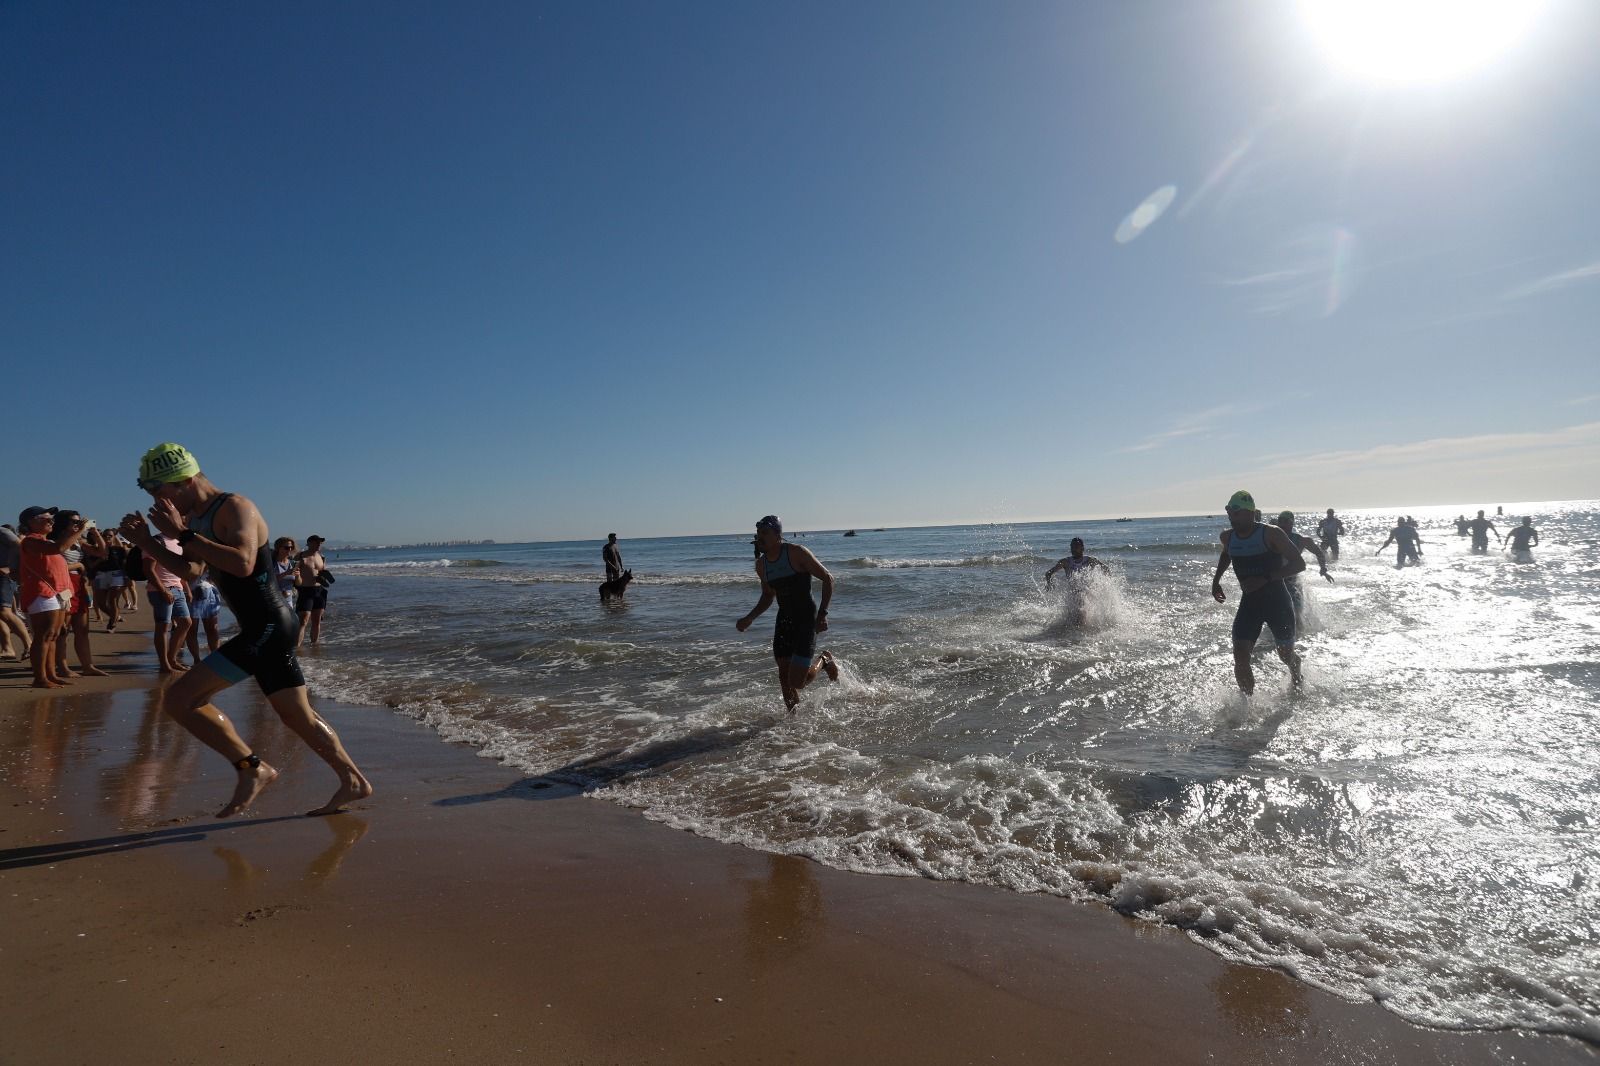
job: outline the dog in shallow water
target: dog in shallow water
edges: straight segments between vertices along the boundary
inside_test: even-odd
[[[600,597],[602,601],[613,600],[621,600],[624,596],[626,587],[633,579],[632,569],[624,571],[620,577],[603,582],[600,586]]]

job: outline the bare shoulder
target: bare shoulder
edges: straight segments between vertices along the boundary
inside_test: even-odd
[[[1222,531],[1220,535],[1220,542],[1225,549],[1230,544],[1233,530],[1230,528]]]
[[[792,561],[798,560],[801,566],[796,569],[803,568],[814,571],[822,569],[822,564],[808,548],[790,543],[789,548]]]

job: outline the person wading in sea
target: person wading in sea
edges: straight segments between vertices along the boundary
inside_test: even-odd
[[[759,603],[735,624],[739,632],[744,632],[776,600],[779,606],[772,647],[786,708],[792,713],[800,700],[800,692],[815,679],[820,669],[832,680],[838,679],[838,668],[829,652],[815,653],[816,634],[828,630],[827,614],[833,591],[833,577],[808,549],[783,541],[781,522],[775,515],[767,515],[756,524],[756,574],[762,585]],[[811,578],[815,577],[822,583],[822,600],[819,608],[810,597]]]
[[[1480,554],[1486,553],[1488,546],[1488,533],[1492,530],[1503,545],[1504,541],[1493,523],[1486,518],[1484,510],[1478,510],[1476,518],[1468,522],[1468,528],[1471,535],[1471,551]]]
[[[1212,583],[1212,596],[1219,604],[1227,601],[1220,579],[1230,563],[1240,584],[1241,600],[1232,625],[1232,641],[1236,682],[1246,696],[1253,694],[1255,682],[1250,656],[1264,624],[1272,630],[1280,659],[1288,666],[1295,685],[1301,682],[1301,659],[1295,649],[1296,633],[1294,608],[1284,579],[1305,570],[1300,548],[1278,528],[1257,522],[1253,496],[1242,489],[1234,493],[1225,506],[1231,527],[1221,532],[1221,552]]]
[[[279,772],[258,757],[239,736],[228,717],[209,702],[216,693],[252,675],[280,719],[337,773],[340,785],[327,803],[308,814],[329,814],[374,792],[371,785],[344,749],[335,731],[312,709],[295,650],[298,624],[278,588],[266,521],[247,497],[221,491],[204,476],[196,459],[179,444],[163,443],[144,454],[137,483],[155,499],[147,517],[161,534],[176,539],[178,551],[165,547],[136,512],[123,517],[121,533],[160,564],[190,580],[199,577],[208,565],[218,590],[237,620],[241,632],[167,687],[160,700],[163,710],[232,764],[238,774],[233,796],[217,815],[225,818],[244,810]]]
[[[1539,544],[1539,534],[1532,524],[1531,516],[1525,516],[1522,520],[1522,524],[1511,529],[1505,539],[1505,546],[1514,553],[1527,553],[1529,549]]]
[[[1335,580],[1328,571],[1328,555],[1310,538],[1294,532],[1295,515],[1289,511],[1283,511],[1277,516],[1274,525],[1283,532],[1300,551],[1309,551],[1318,559],[1320,575],[1332,584]],[[1290,575],[1283,580],[1289,593],[1294,609],[1297,626],[1302,623],[1304,612],[1304,593],[1299,581],[1298,575]]]
[[[1104,570],[1104,564],[1097,559],[1085,554],[1085,545],[1083,539],[1075,537],[1069,543],[1069,556],[1059,560],[1045,574],[1047,588],[1051,587],[1053,576],[1057,571],[1064,571],[1069,580],[1077,574],[1098,568]]]

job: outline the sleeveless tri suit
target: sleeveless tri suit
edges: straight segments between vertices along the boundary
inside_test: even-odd
[[[1235,643],[1253,643],[1259,638],[1263,625],[1270,627],[1278,646],[1291,646],[1296,640],[1295,611],[1289,592],[1282,578],[1270,579],[1260,588],[1242,595],[1232,628],[1232,638]],[[1235,529],[1227,549],[1234,572],[1241,582],[1248,577],[1270,577],[1280,557],[1267,543],[1267,525],[1256,523],[1251,533],[1243,538]]]
[[[213,567],[212,576],[218,591],[239,623],[240,631],[205,659],[203,664],[233,684],[253,676],[265,695],[306,684],[295,651],[299,623],[280,590],[269,544],[259,546],[252,569],[248,577],[238,577]],[[188,527],[209,540],[216,540],[213,523],[216,512],[232,494],[224,492],[199,516],[189,520]]]
[[[775,593],[778,611],[772,648],[776,659],[788,658],[808,666],[814,656],[815,640],[816,606],[810,595],[811,575],[794,569],[789,559],[789,544],[782,544],[777,560],[765,560],[764,572],[766,583]]]

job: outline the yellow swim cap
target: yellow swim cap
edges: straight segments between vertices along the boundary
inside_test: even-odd
[[[1248,491],[1241,489],[1232,494],[1226,506],[1228,511],[1241,510],[1253,511],[1256,509],[1253,497]]]
[[[196,459],[180,444],[168,442],[159,444],[145,453],[141,461],[138,482],[140,488],[150,491],[161,484],[175,484],[186,480],[200,473],[200,467]]]

